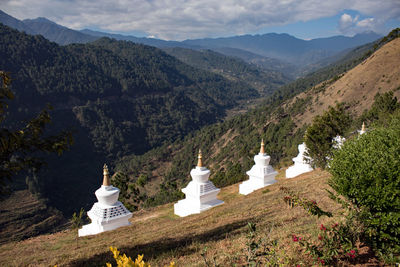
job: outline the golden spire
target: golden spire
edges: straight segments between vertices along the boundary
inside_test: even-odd
[[[110,180],[108,168],[106,164],[104,164],[103,169],[103,186],[109,186],[111,185]]]
[[[260,154],[265,154],[264,142],[262,138],[260,150]]]
[[[199,148],[198,159],[197,167],[203,167],[202,156],[201,148],[200,150]]]
[[[365,132],[365,123],[363,122],[361,131],[364,132]]]

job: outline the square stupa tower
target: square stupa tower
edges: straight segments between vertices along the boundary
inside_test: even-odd
[[[84,225],[78,232],[79,236],[93,235],[99,233],[116,229],[120,227],[130,225],[128,219],[132,217],[132,213],[128,210],[125,207],[118,199],[120,191],[118,188],[112,186],[110,182],[109,172],[107,165],[104,165],[103,170],[103,184],[95,193],[98,202],[94,203],[94,204],[90,211],[87,213],[92,222],[88,225]]]
[[[254,191],[272,184],[276,182],[275,177],[277,173],[273,168],[273,167],[269,165],[270,160],[270,156],[268,156],[265,152],[264,144],[263,140],[262,140],[259,154],[255,155],[254,158],[255,163],[250,170],[245,173],[249,176],[249,180],[244,181],[243,183],[239,185],[239,193],[244,195],[248,195]]]
[[[294,163],[294,165],[290,166],[286,171],[286,178],[293,178],[298,176],[298,175],[312,171],[313,169],[309,163],[308,164],[307,159],[309,159],[305,154],[307,148],[305,144],[306,143],[303,143],[298,145],[298,149],[299,153],[296,157],[292,159]]]
[[[185,195],[185,199],[178,201],[174,206],[174,213],[181,217],[187,216],[193,214],[197,214],[216,206],[223,204],[224,202],[216,198],[218,193],[219,193],[220,189],[216,188],[213,183],[209,180],[210,172],[207,168],[203,166],[202,159],[202,154],[200,149],[198,156],[198,163],[196,167],[192,169],[190,173],[192,180],[187,186],[188,187],[182,189],[182,191]]]

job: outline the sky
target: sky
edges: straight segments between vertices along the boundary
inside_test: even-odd
[[[250,0],[246,1],[232,0],[0,0],[0,9],[12,16],[21,19],[45,17],[59,24],[76,30],[87,29],[145,37],[150,37],[168,40],[178,40],[223,37],[246,34],[287,33],[302,39],[311,39],[339,35],[351,36],[366,31],[372,31],[382,34],[386,34],[392,29],[400,26],[400,0]]]

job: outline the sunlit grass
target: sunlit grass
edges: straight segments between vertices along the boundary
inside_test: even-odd
[[[231,264],[235,261],[239,261],[245,247],[248,222],[256,223],[258,236],[266,238],[276,239],[282,255],[294,262],[299,259],[297,248],[292,245],[291,238],[292,233],[306,236],[316,231],[318,224],[330,219],[311,217],[301,208],[288,208],[282,199],[284,195],[279,189],[281,185],[289,187],[310,199],[315,199],[322,208],[332,211],[338,209],[337,205],[330,199],[325,191],[327,181],[329,174],[319,170],[312,172],[293,179],[285,179],[281,170],[277,183],[246,196],[238,195],[238,184],[223,188],[218,197],[226,203],[202,213],[181,218],[173,214],[173,203],[142,211],[133,214],[132,225],[98,235],[79,238],[78,247],[76,249],[75,231],[65,231],[50,235],[45,235],[19,242],[14,242],[1,246],[0,259],[0,266],[20,266],[79,265],[98,266],[112,261],[112,256],[109,250],[110,246],[117,247],[121,252],[129,256],[134,257],[140,254],[145,254],[144,260],[154,266],[168,265],[172,260],[179,266],[204,266],[204,260],[201,254],[207,248],[205,255],[210,261],[214,258],[222,266]]]

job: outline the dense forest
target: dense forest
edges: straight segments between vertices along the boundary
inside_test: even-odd
[[[163,50],[187,64],[197,68],[207,70],[221,75],[231,80],[234,80],[246,82],[249,86],[257,89],[262,96],[269,96],[279,87],[290,81],[290,79],[286,77],[279,72],[271,70],[267,71],[261,69],[252,64],[247,63],[238,58],[228,57],[211,50],[197,50],[176,47],[172,48],[164,48]]]
[[[0,24],[0,69],[9,72],[12,78],[11,88],[17,96],[10,106],[6,123],[11,127],[18,121],[26,120],[50,103],[53,108],[51,115],[53,121],[48,133],[66,129],[72,132],[75,142],[71,150],[58,159],[50,158],[48,166],[39,173],[28,174],[27,183],[32,191],[67,213],[93,202],[94,196],[85,192],[93,192],[101,181],[101,166],[106,161],[112,165],[115,160],[126,155],[141,154],[152,148],[172,142],[203,126],[220,121],[225,117],[227,110],[237,105],[238,101],[243,101],[260,97],[258,91],[244,82],[229,80],[220,75],[192,67],[156,48],[125,41],[120,41],[104,38],[88,44],[74,44],[66,46],[60,46],[41,37],[24,34]],[[72,190],[75,185],[79,185],[80,190]],[[69,198],[58,198],[63,195]]]

